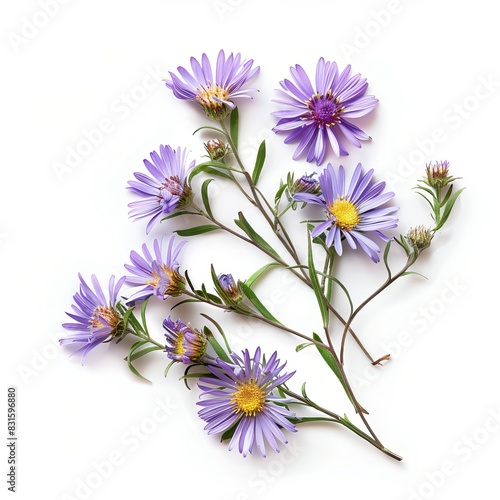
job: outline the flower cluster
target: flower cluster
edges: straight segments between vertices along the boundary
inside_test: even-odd
[[[335,163],[335,158],[347,155],[350,144],[358,148],[370,138],[356,121],[374,110],[378,100],[367,92],[368,80],[321,57],[317,62],[314,83],[300,64],[290,67],[291,79],[282,79],[275,101],[282,108],[271,112],[277,121],[273,132],[286,135],[285,143],[297,143],[291,159],[316,164],[317,170],[298,176],[291,170],[279,185],[272,201],[265,197],[259,183],[266,160],[266,141],[260,145],[252,171],[245,167],[238,150],[239,111],[235,101],[250,97],[257,89],[247,87],[261,69],[240,55],[219,51],[214,65],[205,53],[200,60],[191,57],[190,70],[180,66],[164,82],[177,99],[198,103],[213,125],[197,127],[215,135],[203,144],[207,155],[200,162],[188,159],[191,154],[186,148],[161,145],[144,162],[147,173],[137,171],[127,187],[131,196],[129,217],[135,221],[145,220],[145,234],[155,230],[169,233],[130,252],[130,262],[124,265],[127,275],[109,280],[107,296],[94,275],[90,287],[79,274],[80,287],[68,316],[74,321],[61,325],[70,333],[59,342],[75,345],[83,364],[89,351],[108,341],[120,342],[127,334],[135,338],[125,359],[131,372],[143,379],[134,362],[158,350],[169,360],[164,375],[173,367],[183,367],[186,385],[195,378],[199,391],[198,412],[208,434],[218,434],[245,457],[257,451],[264,458],[270,449],[277,452],[299,425],[316,421],[338,424],[397,461],[402,458],[382,444],[367,419],[368,413],[355,395],[345,369],[346,338],[350,335],[372,366],[390,358],[387,354],[373,358],[352,326],[353,321],[374,298],[405,276],[421,274],[409,271],[448,220],[463,188],[456,190],[448,161],[429,162],[415,188],[432,207],[430,224],[418,223],[403,234],[396,234],[399,222],[397,197],[373,171],[359,163],[353,168]],[[335,413],[310,398],[304,381],[298,392],[291,387],[296,370],[286,373],[276,351],[266,358],[261,347],[234,352],[222,325],[213,316],[222,311],[261,322],[276,332],[285,332],[289,338],[300,340],[294,351],[317,350],[318,362],[325,362],[335,375],[361,423],[355,426],[344,411]],[[210,265],[211,284],[200,282],[188,272],[187,239],[215,231],[224,232],[270,261],[256,270],[251,266],[246,279],[235,279],[229,269],[219,273]],[[292,323],[294,311],[287,311],[287,324],[277,319],[258,296],[255,285],[275,270],[292,274],[317,302],[324,333],[297,330]],[[353,283],[339,283],[333,263],[341,259],[348,266],[352,264],[347,254],[358,251],[369,266],[383,262],[388,274],[387,280],[356,306],[348,290]],[[210,205],[209,186],[215,177],[243,198],[234,221],[223,219],[234,207],[220,214]],[[146,323],[150,302],[161,308],[179,308],[190,320],[163,314],[163,340],[155,340]],[[289,209],[298,210],[308,230],[306,241],[291,239],[284,214]],[[333,287],[339,285],[352,305],[349,314],[340,314]],[[389,258],[394,251],[403,252],[407,261],[395,272]],[[170,218],[183,221],[175,236],[168,230]],[[332,336],[334,320],[340,323],[343,335]],[[192,181],[198,176],[205,177],[198,191]],[[199,304],[204,325],[193,314]],[[317,259],[323,260],[320,270],[316,268]],[[253,211],[243,213],[249,202]]]

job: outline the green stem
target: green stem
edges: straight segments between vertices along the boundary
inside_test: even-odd
[[[378,449],[395,460],[401,461],[402,457],[386,448],[379,440],[370,436],[364,432],[345,418],[341,417],[335,413],[328,410],[322,407],[311,400],[300,395],[280,385],[280,390],[284,393],[293,398],[296,399],[305,405],[314,409],[330,417],[330,419],[322,419],[333,421],[342,425],[347,428]],[[297,417],[297,423],[300,423],[300,417]]]
[[[403,275],[416,261],[418,257],[418,253],[414,252],[409,255],[407,262],[399,272],[393,276],[389,276],[385,282],[373,293],[358,306],[350,315],[345,325],[342,337],[340,355],[340,361],[342,365],[344,362],[344,357],[345,343],[348,331],[352,322],[361,310],[377,296],[389,286]]]
[[[251,177],[245,168],[243,163],[238,153],[238,149],[234,143],[225,123],[222,119],[220,122],[222,129],[237,163],[246,179],[253,195],[254,204],[259,210],[278,238],[301,271],[300,273],[290,268],[292,273],[302,281],[309,287],[312,288],[311,280],[305,271],[285,228],[281,221],[277,218],[273,221],[265,209],[260,200],[260,193],[254,184]],[[363,353],[367,356],[371,363],[375,362],[353,330],[348,325],[347,330],[352,336],[361,349]],[[327,305],[330,311],[340,320],[342,324],[346,325],[346,321],[338,312],[328,300]],[[291,267],[287,265],[282,260],[270,255],[275,261],[289,268]],[[271,212],[274,213],[272,207],[270,207],[265,198],[261,195]],[[239,237],[238,233],[230,230],[231,233]],[[264,248],[258,247],[268,255],[269,254]],[[282,234],[278,231],[276,225],[279,225]],[[221,223],[212,220],[216,225]],[[220,225],[221,229],[226,226]]]

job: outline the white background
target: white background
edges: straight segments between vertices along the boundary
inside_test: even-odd
[[[18,386],[18,499],[116,498],[134,496],[156,500],[175,494],[232,500],[324,496],[349,499],[403,500],[424,498],[451,499],[499,495],[500,410],[498,351],[496,233],[500,84],[498,4],[492,1],[357,1],[348,2],[235,0],[175,2],[74,1],[45,3],[41,1],[1,1],[1,194],[0,245],[4,411],[7,385]],[[172,70],[205,52],[213,59],[221,47],[255,60],[262,72],[254,84],[261,92],[240,107],[242,155],[251,166],[260,140],[267,139],[268,157],[261,187],[270,197],[289,170],[297,175],[320,170],[314,165],[290,160],[294,149],[271,132],[274,90],[297,62],[312,74],[320,55],[363,74],[381,104],[361,125],[374,139],[341,161],[350,170],[360,161],[395,190],[403,234],[410,226],[429,222],[425,204],[412,190],[427,161],[446,159],[466,189],[447,226],[415,268],[429,278],[405,277],[367,308],[353,325],[375,357],[391,351],[394,358],[382,368],[371,369],[352,342],[348,344],[346,369],[378,435],[387,446],[405,458],[399,464],[344,429],[326,425],[302,426],[279,455],[242,457],[205,432],[196,412],[197,389],[186,391],[176,366],[164,380],[165,353],[154,353],[139,366],[154,384],[146,385],[133,376],[123,360],[130,342],[102,346],[89,354],[85,366],[56,345],[81,272],[87,279],[94,272],[104,284],[111,274],[121,274],[131,250],[190,221],[162,223],[146,238],[143,223],[129,221],[127,204],[134,198],[124,189],[134,171],[143,170],[142,160],[161,144],[188,147],[198,162],[204,153],[201,142],[210,136],[191,133],[207,121],[198,106],[176,100],[160,80]],[[357,420],[332,374],[320,364],[313,349],[295,353],[296,338],[214,312],[229,333],[235,349],[260,345],[270,354],[275,348],[297,374],[292,380],[295,390],[307,379],[310,395],[332,410]],[[198,284],[209,281],[209,264],[243,279],[267,261],[224,235],[213,234],[190,240],[179,260]],[[319,314],[309,292],[282,272],[275,272],[256,289],[277,318],[307,332],[320,328]],[[384,269],[363,255],[348,253],[337,270],[358,303],[384,279]],[[214,182],[214,209],[228,222],[242,209],[264,235],[267,230],[254,212],[220,181]],[[99,126],[106,130],[79,163],[60,173],[70,148],[76,148]],[[161,319],[169,314],[173,301],[152,307],[150,329],[162,341]],[[303,212],[287,217],[304,256]],[[182,307],[173,312],[202,328],[201,309]],[[7,447],[2,449],[2,486],[6,491]],[[339,308],[346,308],[339,292]]]

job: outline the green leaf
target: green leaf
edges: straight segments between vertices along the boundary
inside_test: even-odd
[[[239,212],[238,215],[239,218],[234,221],[238,227],[244,231],[248,236],[252,240],[274,257],[281,260],[281,258],[277,252],[253,229],[244,216],[242,212]]]
[[[217,356],[222,360],[228,363],[232,362],[230,358],[226,352],[217,340],[209,329],[205,325],[204,332],[206,336],[208,341],[214,350]]]
[[[209,224],[205,225],[196,226],[188,229],[182,229],[174,231],[176,233],[180,236],[183,237],[193,236],[213,231],[220,229],[218,225]]]
[[[150,343],[146,340],[140,340],[132,345],[129,352],[128,356],[125,358],[127,362],[129,369],[137,376],[143,380],[149,383],[151,383],[151,381],[140,374],[138,370],[134,367],[132,363],[133,359],[133,356],[136,350],[137,350],[144,345]]]
[[[436,231],[440,229],[445,223],[449,217],[450,214],[455,203],[459,196],[465,188],[461,188],[461,189],[454,193],[449,199],[446,205],[440,220],[439,224],[435,227],[434,231]]]
[[[280,266],[282,265],[276,262],[272,262],[263,266],[250,276],[245,282],[247,286],[252,287],[255,282],[269,269],[272,267]]]
[[[267,309],[258,298],[251,288],[247,285],[245,283],[241,283],[241,285],[243,292],[246,296],[261,314],[267,319],[273,322],[281,325],[282,323],[277,320]]]
[[[208,194],[208,188],[209,184],[214,180],[212,179],[208,179],[203,182],[201,189],[202,200],[206,211],[209,216],[213,219],[213,215],[210,206]]]
[[[151,352],[159,350],[164,350],[158,346],[151,346],[151,347],[144,349],[140,351],[136,350],[129,358],[130,361],[133,361]]]
[[[428,278],[424,275],[418,272],[412,271],[407,271],[403,273],[402,272],[401,276],[414,275],[420,276],[421,277],[427,280]]]
[[[254,186],[258,183],[265,161],[266,153],[266,149],[265,140],[263,140],[260,145],[258,151],[256,161],[252,175],[252,179]]]
[[[231,179],[231,175],[228,174],[224,171],[235,171],[239,172],[239,170],[233,168],[223,163],[219,162],[212,161],[208,161],[201,164],[196,165],[191,171],[188,177],[188,183],[191,183],[192,179],[197,175],[203,172],[212,175],[214,175],[228,179]]]
[[[212,318],[208,315],[204,313],[200,313],[200,315],[204,317],[213,323],[219,332],[223,339],[228,353],[229,353],[233,352],[227,340],[227,338],[221,326]]]
[[[309,275],[314,292],[319,306],[324,326],[327,327],[329,323],[329,311],[326,303],[326,299],[324,295],[315,269],[312,251],[311,239],[308,236],[308,261]]]
[[[388,274],[388,275],[389,280],[392,276],[392,275],[388,262],[388,258],[392,241],[393,240],[389,240],[386,245],[385,250],[384,248],[383,261],[385,266]]]
[[[325,348],[317,344],[315,344],[320,354],[326,363],[337,377],[344,389],[349,399],[354,406],[355,404],[351,397],[346,383],[339,367],[335,358],[331,352]],[[313,332],[313,339],[319,342],[323,343],[321,337],[317,334]]]
[[[280,201],[283,194],[287,187],[287,184],[283,183],[282,184],[282,180],[280,186],[275,195],[275,204],[278,205],[279,201]]]
[[[231,139],[235,148],[239,147],[238,146],[239,121],[239,114],[238,109],[236,106],[232,111],[230,117],[230,133]]]
[[[316,345],[315,344],[311,342],[306,342],[308,343],[303,343],[296,346],[295,350],[298,352],[312,345]]]

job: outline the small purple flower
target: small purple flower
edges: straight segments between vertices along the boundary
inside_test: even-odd
[[[303,176],[293,182],[289,183],[288,189],[290,194],[303,193],[319,194],[321,190],[318,179],[314,178],[314,174],[310,175],[304,174]]]
[[[201,377],[198,385],[203,392],[200,397],[204,400],[196,403],[204,408],[197,413],[207,424],[204,429],[210,434],[218,434],[234,428],[234,432],[229,445],[229,451],[236,445],[244,458],[256,447],[262,456],[266,456],[265,441],[276,451],[280,451],[276,440],[287,443],[281,428],[292,432],[296,431],[295,425],[288,419],[296,415],[283,406],[276,404],[288,401],[272,394],[273,390],[293,376],[295,372],[279,375],[286,363],[281,365],[275,351],[265,364],[261,362],[261,351],[258,347],[252,359],[248,350],[243,351],[243,358],[235,354],[231,354],[234,364],[229,364],[218,358],[215,365],[207,365],[206,367],[214,377]]]
[[[308,162],[316,161],[318,166],[324,161],[328,143],[337,157],[348,154],[341,141],[342,137],[357,147],[361,147],[361,142],[371,138],[349,120],[364,116],[373,110],[378,101],[373,95],[364,95],[368,86],[367,81],[358,74],[351,76],[350,64],[340,73],[336,62],[327,62],[321,57],[316,66],[315,89],[301,65],[290,68],[293,82],[287,79],[279,82],[283,90],[278,90],[282,99],[274,100],[287,108],[273,113],[279,120],[273,130],[277,133],[288,133],[284,143],[299,142],[292,159],[296,159],[305,154]]]
[[[88,285],[79,273],[80,287],[79,292],[73,296],[75,304],[72,305],[72,313],[65,313],[76,322],[62,324],[65,329],[69,330],[73,333],[68,337],[60,339],[60,345],[74,344],[80,347],[74,353],[82,353],[81,362],[83,366],[87,353],[98,345],[113,338],[120,338],[124,335],[123,318],[116,308],[118,295],[126,277],[120,278],[117,283],[112,275],[109,281],[108,291],[109,301],[105,296],[95,274],[91,278],[94,291]]]
[[[227,295],[231,302],[236,303],[236,304],[242,301],[244,297],[241,288],[239,284],[235,282],[233,276],[230,274],[218,274],[218,281],[222,289]]]
[[[167,332],[165,335],[167,344],[166,349],[167,355],[170,359],[188,364],[201,361],[205,355],[207,344],[207,339],[204,333],[192,328],[189,324],[184,324],[181,320],[173,321],[170,316],[163,321],[163,327]]]
[[[153,243],[153,256],[145,244],[141,245],[144,258],[135,251],[131,251],[130,258],[132,265],[126,264],[124,266],[133,276],[126,276],[126,283],[134,287],[142,286],[143,288],[137,292],[130,298],[128,303],[133,303],[144,300],[153,295],[165,301],[169,296],[177,296],[183,293],[185,285],[185,280],[178,272],[179,268],[179,264],[176,260],[186,241],[183,241],[174,248],[174,236],[172,236],[169,241],[165,255],[163,255],[162,246],[156,238]]]
[[[232,100],[236,98],[252,98],[248,93],[257,89],[244,89],[245,84],[256,77],[260,70],[259,66],[252,69],[253,60],[242,61],[239,53],[235,55],[231,53],[227,59],[222,49],[218,55],[215,70],[215,76],[210,62],[206,54],[202,54],[201,64],[193,56],[190,60],[191,64],[192,74],[183,67],[176,68],[181,78],[169,71],[172,80],[165,80],[166,86],[171,89],[177,98],[185,100],[196,101],[200,103],[209,117],[218,120],[225,118],[235,106]]]
[[[330,163],[319,176],[319,181],[321,188],[321,194],[298,193],[294,195],[294,199],[308,203],[312,203],[322,206],[326,212],[327,220],[315,226],[311,233],[314,238],[326,232],[326,246],[334,246],[337,255],[342,255],[342,237],[346,240],[351,248],[356,249],[358,245],[375,262],[379,262],[380,249],[376,243],[369,238],[366,234],[373,232],[385,241],[389,240],[381,231],[385,229],[393,228],[397,226],[398,219],[392,215],[397,211],[398,207],[391,206],[381,207],[394,196],[394,192],[383,193],[385,182],[372,182],[373,169],[363,174],[361,162],[354,171],[347,187],[344,167],[340,165],[337,174]]]
[[[189,205],[192,199],[192,192],[186,181],[186,175],[195,164],[194,159],[186,169],[187,155],[187,150],[179,147],[175,151],[169,146],[161,145],[159,153],[155,151],[150,154],[152,162],[145,158],[144,163],[151,176],[135,171],[134,176],[138,181],[128,181],[130,191],[140,196],[143,200],[132,202],[128,205],[131,209],[128,215],[136,220],[144,218],[151,217],[146,228],[146,234],[150,231],[155,222],[159,217],[168,215],[177,209],[181,209]]]

